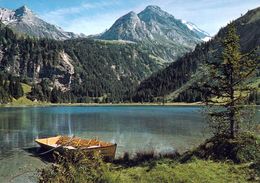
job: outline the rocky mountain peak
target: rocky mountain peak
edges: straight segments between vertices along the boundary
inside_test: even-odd
[[[140,21],[138,15],[134,12],[132,11],[128,13],[120,18],[119,17],[119,21]]]
[[[124,16],[127,16],[133,18],[137,17],[137,15],[134,11],[130,11],[129,13]]]
[[[20,7],[15,10],[12,10],[4,8],[0,8],[0,21],[6,25],[12,28],[18,32],[23,33],[40,38],[49,38],[59,40],[64,40],[74,38],[85,37],[85,35],[81,35],[75,34],[71,32],[67,32],[63,30],[57,26],[50,24],[41,19],[30,9],[26,6],[25,5],[21,7]]]
[[[160,12],[164,12],[163,11],[159,6],[154,5],[150,5],[148,6],[143,10],[147,12],[147,11],[152,12],[158,12],[156,13]]]
[[[199,43],[203,41],[208,34],[201,30],[192,23],[192,26],[182,22],[181,20],[173,18],[174,16],[164,11],[159,7],[150,5],[138,14],[132,11],[118,19],[112,26],[112,27],[102,34],[95,37],[99,39],[112,40],[119,40],[132,41],[140,43],[146,48],[151,50],[157,56],[164,60],[168,61],[172,61],[184,53],[193,49]],[[170,51],[164,51],[168,49]],[[153,46],[155,48],[150,48]]]
[[[15,20],[17,20],[21,21],[21,19],[22,19],[28,23],[31,22],[29,23],[33,23],[33,20],[37,19],[37,18],[36,14],[32,13],[34,12],[26,6],[25,5],[21,7],[15,10],[14,9],[14,14]]]
[[[145,27],[143,26],[145,26],[141,21],[138,16],[135,12],[131,11],[117,20],[111,28],[99,37],[99,38],[103,39],[116,40],[137,41],[141,41],[144,37],[147,37],[147,35],[145,31],[144,32]]]
[[[18,17],[19,15],[22,16],[29,14],[33,14],[32,10],[31,10],[26,6],[25,5],[21,7],[16,9],[15,12],[15,13]]]
[[[28,7],[24,5],[24,6],[21,7],[16,9],[15,11],[15,15],[16,17],[29,16],[35,16],[32,10],[28,8]]]
[[[149,5],[151,6],[148,6],[142,11],[137,15],[144,21],[150,19],[156,19],[157,17],[161,17],[165,18],[170,17],[174,17],[168,13],[164,11],[159,7],[154,5]]]

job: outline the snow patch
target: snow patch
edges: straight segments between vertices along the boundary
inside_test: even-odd
[[[197,32],[206,36],[205,37],[201,39],[204,41],[206,41],[210,40],[211,37],[210,37],[209,33],[206,32],[197,27],[196,25],[190,22],[184,21],[186,20],[181,20],[182,23],[185,24],[188,28],[189,29],[192,31]]]
[[[195,30],[204,34],[208,36],[210,35],[206,32],[197,27],[196,25],[190,22],[186,22],[187,27],[191,30]]]
[[[211,40],[211,37],[208,36],[202,39],[204,42],[210,41],[208,40]]]
[[[0,21],[4,23],[5,24],[7,24],[11,22],[15,21],[15,13],[14,11],[3,8],[0,8]]]

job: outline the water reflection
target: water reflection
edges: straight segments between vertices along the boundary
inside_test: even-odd
[[[158,150],[175,148],[182,145],[187,146],[191,144],[195,141],[203,137],[202,132],[204,125],[202,117],[199,111],[200,107],[108,107],[43,107],[21,108],[0,108],[0,155],[9,154],[16,148],[35,146],[34,139],[40,137],[51,136],[59,134],[74,135],[91,138],[97,136],[104,140],[118,143],[119,147],[119,153],[125,151],[134,151],[154,148]]]

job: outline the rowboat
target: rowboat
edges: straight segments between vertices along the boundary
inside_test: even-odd
[[[66,150],[70,151],[77,150],[81,150],[88,153],[99,152],[102,156],[103,157],[107,159],[114,159],[116,151],[117,145],[109,142],[106,142],[95,139],[83,139],[78,137],[58,136],[54,136],[56,137],[43,138],[35,139],[35,142],[40,145],[40,147],[48,152],[54,151],[63,152]]]

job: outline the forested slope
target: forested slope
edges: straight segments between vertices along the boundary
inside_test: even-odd
[[[136,101],[155,101],[157,97],[162,98],[167,95],[171,94],[171,100],[177,101],[181,101],[190,102],[199,101],[201,97],[201,93],[194,90],[189,89],[192,84],[200,79],[200,74],[201,73],[197,72],[199,68],[207,60],[214,59],[220,54],[222,50],[221,45],[221,40],[224,36],[227,28],[222,28],[219,32],[213,39],[208,42],[197,45],[194,51],[185,55],[176,61],[166,68],[154,74],[150,77],[142,82],[141,83],[135,92],[134,99]],[[250,11],[245,15],[234,21],[238,33],[240,37],[241,51],[245,53],[255,49],[260,46],[260,7]],[[257,74],[255,79],[259,78],[259,69]],[[258,55],[260,53],[258,49],[257,51]]]
[[[142,52],[138,45],[127,43],[103,41],[97,41],[86,39],[82,39],[63,41],[57,41],[49,39],[39,39],[26,37],[15,33],[10,29],[1,24],[0,27],[0,71],[5,75],[15,76],[18,80],[26,83],[32,86],[32,91],[28,97],[33,100],[39,100],[57,102],[77,102],[96,101],[117,102],[125,99],[129,99],[129,94],[140,81],[147,77],[152,73],[163,67],[161,63],[154,59],[150,58],[148,54]]]

